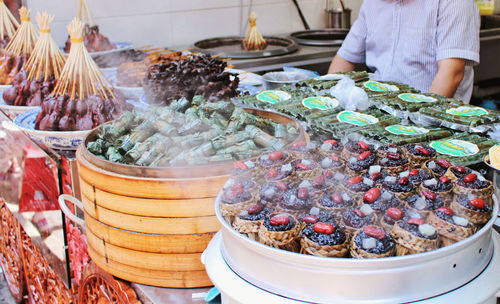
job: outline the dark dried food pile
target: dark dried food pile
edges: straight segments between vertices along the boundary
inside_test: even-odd
[[[201,95],[209,101],[227,100],[238,95],[237,89],[239,82],[238,76],[231,80],[231,74],[224,71],[227,66],[227,63],[217,58],[207,55],[194,55],[177,61],[163,62],[149,66],[144,82],[144,89],[149,102],[151,103],[168,105],[174,100],[184,97],[190,100],[196,95]]]

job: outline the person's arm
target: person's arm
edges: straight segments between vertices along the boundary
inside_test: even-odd
[[[354,70],[354,63],[351,62],[346,60],[337,54],[336,54],[333,59],[330,65],[328,72],[329,74],[343,72],[349,72]]]
[[[336,54],[332,60],[329,67],[328,73],[347,72],[354,70],[354,63],[361,63],[365,61],[366,41],[367,32],[365,12],[365,1],[363,1],[357,18]]]
[[[429,90],[429,92],[439,94],[448,97],[453,97],[464,76],[465,66],[465,60],[460,58],[446,58],[438,61],[438,71],[435,77]]]

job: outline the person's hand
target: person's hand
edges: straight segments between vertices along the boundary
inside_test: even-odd
[[[465,66],[465,60],[458,58],[446,58],[448,59],[438,60],[438,71],[435,77],[429,90],[429,92],[439,94],[448,97],[453,97],[462,80],[464,76]]]

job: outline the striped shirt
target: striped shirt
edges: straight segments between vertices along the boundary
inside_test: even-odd
[[[437,61],[448,58],[461,58],[466,60],[466,65],[464,77],[456,92],[455,97],[468,103],[471,97],[473,82],[473,71],[472,66],[479,63],[479,31],[480,21],[478,9],[474,0],[365,0],[362,4],[358,18],[353,25],[342,46],[338,51],[338,55],[348,61],[355,63],[365,62],[368,68],[373,71],[375,80],[396,81],[408,84],[424,92],[428,91],[438,70]]]

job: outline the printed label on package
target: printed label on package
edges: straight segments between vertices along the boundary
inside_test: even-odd
[[[394,92],[399,91],[399,88],[398,87],[394,85],[386,84],[376,81],[368,81],[363,84],[365,88],[369,89],[370,91],[377,92]]]
[[[319,97],[309,97],[302,100],[302,105],[309,109],[313,109],[326,110],[333,109],[339,106],[339,103],[337,99],[329,97],[323,96]]]
[[[400,99],[407,102],[420,103],[432,103],[437,101],[437,99],[433,97],[420,94],[406,93],[402,93],[404,94],[399,94],[398,97]]]
[[[259,101],[275,104],[281,102],[291,99],[291,95],[286,92],[278,90],[267,90],[269,91],[264,91],[258,94],[256,97]]]
[[[425,128],[412,126],[396,125],[390,125],[392,126],[387,126],[385,129],[389,132],[396,135],[402,135],[409,136],[425,134],[429,132],[429,130]]]
[[[446,110],[446,113],[459,116],[469,116],[467,117],[474,116],[479,116],[483,115],[488,114],[488,111],[484,109],[479,107],[467,106],[461,106],[459,107]]]
[[[448,140],[435,141],[430,144],[431,147],[435,149],[438,153],[452,156],[457,157],[461,157],[470,156],[478,153],[479,149],[477,145],[470,142],[465,141],[461,140],[452,139]]]
[[[351,111],[343,111],[339,113],[338,112],[337,117],[338,121],[350,124],[359,126],[363,126],[377,123],[379,121],[376,117],[369,115]]]

